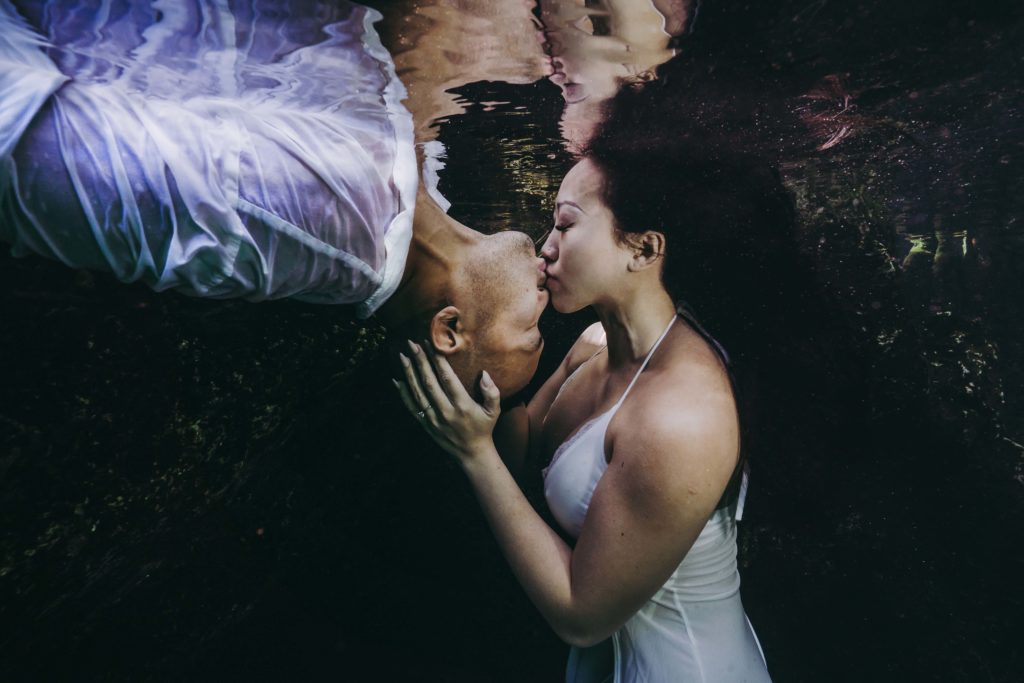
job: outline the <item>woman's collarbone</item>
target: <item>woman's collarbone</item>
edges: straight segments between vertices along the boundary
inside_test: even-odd
[[[557,400],[553,403],[545,420],[545,440],[552,454],[562,444],[573,438],[591,422],[611,411],[622,398],[628,387],[633,375],[612,378],[608,373],[586,373],[586,368]],[[636,399],[643,400],[644,388],[642,384],[642,378],[638,378],[616,415],[611,417],[611,421],[616,422],[617,414]]]

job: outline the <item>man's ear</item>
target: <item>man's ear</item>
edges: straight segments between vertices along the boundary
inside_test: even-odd
[[[634,255],[629,264],[629,270],[634,271],[642,270],[655,264],[661,259],[665,252],[665,238],[662,233],[654,231],[647,231],[640,234],[632,236],[631,245],[634,251]]]
[[[453,354],[465,348],[467,341],[461,312],[456,306],[449,305],[436,312],[430,322],[429,339],[436,352],[446,356]]]

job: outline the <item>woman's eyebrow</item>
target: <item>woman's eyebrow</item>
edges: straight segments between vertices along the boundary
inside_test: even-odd
[[[576,203],[567,199],[566,201],[558,202],[556,204],[556,210],[564,205],[572,206],[578,210],[582,213],[586,214],[586,212]]]

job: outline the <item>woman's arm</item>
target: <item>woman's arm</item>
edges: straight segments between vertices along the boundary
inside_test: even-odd
[[[530,450],[531,438],[531,424],[527,404],[519,403],[502,411],[497,421],[493,435],[494,444],[504,463],[515,479],[519,481],[524,472]]]
[[[633,411],[634,421],[612,442],[612,462],[595,492],[576,548],[571,548],[532,509],[496,452],[489,435],[499,410],[498,392],[487,377],[481,384],[486,403],[478,406],[465,392],[443,358],[435,358],[436,373],[423,351],[414,351],[412,359],[404,359],[407,382],[400,387],[405,402],[414,413],[427,409],[421,421],[437,442],[457,457],[467,475],[502,550],[525,591],[558,635],[571,644],[586,646],[601,641],[622,625],[667,579],[682,560],[713,511],[735,464],[737,438],[734,408],[727,391],[687,395],[655,390]]]

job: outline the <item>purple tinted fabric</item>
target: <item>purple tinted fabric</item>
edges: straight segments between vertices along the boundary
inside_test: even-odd
[[[0,0],[0,59],[4,64],[0,95],[0,237],[14,245],[14,253],[40,253],[74,266],[107,270],[124,280],[205,297],[241,297],[257,300],[290,296],[325,303],[360,303],[362,314],[370,314],[398,285],[408,246],[417,179],[410,117],[400,103],[404,90],[371,25],[380,14],[349,2],[126,0],[87,3],[71,0],[13,6]]]

